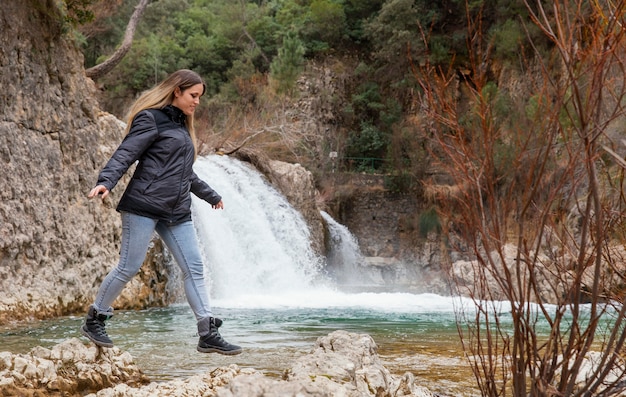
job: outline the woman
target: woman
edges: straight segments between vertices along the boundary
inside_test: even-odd
[[[214,209],[223,209],[224,205],[220,196],[194,173],[192,168],[195,158],[194,112],[206,87],[199,75],[189,70],[180,70],[173,73],[158,85],[142,94],[133,105],[128,114],[127,135],[100,173],[95,187],[89,192],[88,196],[105,198],[132,164],[137,163],[136,169],[117,207],[122,217],[122,238],[119,264],[106,277],[100,287],[94,302],[90,307],[81,330],[83,334],[98,346],[112,347],[113,343],[105,331],[105,323],[113,314],[112,304],[132,277],[136,275],[145,257],[152,235],[155,230],[165,243],[183,272],[185,294],[197,320],[199,339],[197,351],[232,355],[241,353],[242,349],[225,341],[217,330],[223,322],[212,315],[203,275],[203,264],[191,217],[191,193],[211,204]]]

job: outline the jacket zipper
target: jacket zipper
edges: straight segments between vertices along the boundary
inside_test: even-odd
[[[179,185],[179,189],[177,199],[171,211],[170,219],[170,223],[174,223],[174,212],[178,206],[180,202],[183,183],[185,177],[186,165],[186,161],[188,149],[188,144],[190,140],[189,134],[184,128],[185,134],[185,143],[183,146],[183,168],[181,174]]]

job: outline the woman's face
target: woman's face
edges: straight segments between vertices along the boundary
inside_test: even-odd
[[[172,105],[182,110],[185,115],[190,116],[194,113],[196,107],[199,103],[200,98],[203,94],[204,88],[203,84],[196,84],[182,91],[177,87],[174,93],[174,98],[172,102]]]

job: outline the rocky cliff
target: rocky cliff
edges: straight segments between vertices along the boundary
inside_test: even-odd
[[[346,226],[358,240],[364,258],[360,271],[376,284],[383,285],[393,285],[396,289],[419,293],[429,292],[447,295],[451,292],[446,275],[441,266],[449,250],[436,230],[426,234],[420,230],[420,215],[428,211],[427,203],[416,190],[402,192],[392,191],[385,187],[384,176],[373,174],[352,174],[336,173],[331,176],[332,189],[336,192],[334,199],[328,202],[329,210],[339,222]]]
[[[85,77],[82,55],[74,43],[56,2],[52,0],[27,0],[23,2],[4,2],[0,20],[0,161],[0,309],[0,323],[27,317],[46,317],[84,310],[91,301],[100,282],[117,259],[120,225],[119,216],[112,207],[122,189],[118,187],[112,196],[103,203],[87,200],[86,195],[95,182],[97,173],[122,138],[123,125],[115,118],[99,110],[95,97],[95,85]],[[140,277],[134,280],[120,300],[120,305],[130,307],[162,302],[168,298],[164,292],[167,281],[157,269],[163,263],[157,249],[149,257]]]

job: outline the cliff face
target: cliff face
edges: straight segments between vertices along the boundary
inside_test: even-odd
[[[103,205],[99,200],[88,201],[86,195],[95,182],[98,172],[122,138],[124,126],[115,118],[98,110],[93,83],[85,77],[82,56],[71,39],[54,0],[28,0],[23,2],[5,1],[0,18],[0,179],[0,323],[32,316],[41,318],[84,310],[92,300],[101,280],[116,262],[121,224],[118,213],[112,208],[124,187],[120,185]],[[154,304],[169,298],[160,293],[167,282],[157,271],[161,264],[159,250],[150,256],[141,276],[131,284],[120,301],[121,306],[142,306],[148,301]]]
[[[359,270],[361,275],[379,285],[393,286],[398,289],[418,293],[436,293],[446,295],[451,293],[446,273],[441,264],[445,262],[445,256],[448,251],[441,236],[435,232],[423,234],[420,230],[419,215],[427,211],[428,205],[416,190],[405,192],[393,192],[385,187],[384,176],[371,174],[349,174],[337,173],[332,175],[332,185],[336,192],[335,198],[327,203],[329,210],[341,224],[345,225],[358,241],[361,252],[364,257]]]

